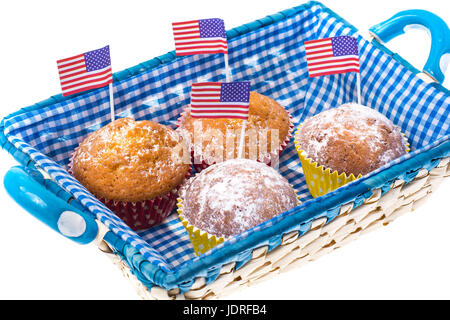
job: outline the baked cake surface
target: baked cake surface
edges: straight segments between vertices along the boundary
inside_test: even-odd
[[[296,134],[295,138],[300,148],[314,161],[323,166],[339,173],[353,174],[357,176],[360,174],[364,175],[384,165],[394,159],[406,153],[407,148],[401,132],[391,121],[377,111],[365,106],[352,103],[324,111],[304,121]]]
[[[297,196],[294,190],[287,180],[271,167],[253,160],[241,159],[232,159],[209,167],[188,181],[182,190],[181,195],[183,199],[183,214],[190,224],[213,235],[227,237],[241,233],[285,211],[295,207],[298,203]]]
[[[80,181],[93,195],[111,200],[133,202],[148,200],[168,193],[182,183],[189,170],[189,161],[183,157],[186,148],[181,136],[169,127],[150,121],[136,121],[130,118],[123,118],[112,122],[88,136],[75,151],[72,160],[72,169],[74,177]]]
[[[243,157],[254,160],[261,159],[271,153],[278,153],[280,146],[284,143],[290,132],[290,120],[287,111],[277,102],[271,98],[255,92],[250,92],[249,109],[249,117],[246,124],[246,139],[244,153]],[[181,119],[179,131],[189,143],[195,154],[199,155],[206,159],[211,163],[216,162],[220,162],[229,159],[237,158],[239,145],[239,136],[241,132],[243,120],[239,119],[229,119],[225,118],[211,119],[192,118],[188,109],[186,113]],[[196,133],[196,125],[198,129]]]

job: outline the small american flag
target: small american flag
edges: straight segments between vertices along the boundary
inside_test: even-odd
[[[62,95],[66,96],[87,90],[102,87],[112,83],[112,72],[109,46],[81,54],[68,58],[59,60],[57,61],[58,69],[62,90]]]
[[[175,42],[176,54],[178,56],[200,54],[227,53],[227,42],[224,21],[215,17],[214,19],[205,19],[182,22],[178,22],[172,23]]]
[[[247,120],[249,111],[250,83],[249,81],[243,81],[239,82],[230,82],[226,83],[214,82],[196,83],[192,84],[191,95],[191,117],[196,118],[230,118]]]
[[[313,77],[350,72],[360,72],[359,65],[359,52],[356,38],[349,36],[339,36],[335,37],[309,41],[304,41],[309,77]]]

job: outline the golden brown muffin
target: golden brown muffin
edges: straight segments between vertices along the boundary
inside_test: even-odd
[[[136,121],[130,118],[124,118],[115,121],[89,135],[78,147],[72,159],[72,174],[92,193],[98,197],[118,201],[135,202],[149,200],[166,194],[182,183],[189,171],[189,163],[183,159],[183,142],[181,136],[169,127],[150,121]]]
[[[264,157],[268,157],[272,153],[277,155],[290,137],[292,127],[289,115],[285,109],[273,99],[255,92],[250,92],[249,109],[249,116],[246,126],[246,138],[244,158],[263,160]],[[180,118],[179,125],[179,130],[191,146],[195,154],[203,159],[209,160],[210,164],[228,159],[236,158],[238,154],[239,144],[239,137],[241,132],[243,120],[222,118],[216,119],[206,119],[192,118],[188,109],[186,114]]]
[[[181,194],[183,201],[183,214],[190,224],[212,235],[227,237],[241,233],[285,211],[295,207],[298,203],[296,194],[290,183],[274,169],[262,163],[246,159],[232,159],[209,167],[188,181]]]
[[[407,152],[405,141],[398,127],[383,115],[373,109],[353,103],[344,105],[320,113],[304,121],[296,135],[296,140],[300,148],[306,152],[308,158],[323,166],[339,173],[353,174],[357,176],[360,174],[364,175],[382,166]]]

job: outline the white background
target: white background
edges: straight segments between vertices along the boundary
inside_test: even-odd
[[[239,0],[217,1],[48,1],[2,1],[0,5],[0,71],[0,119],[10,113],[61,92],[56,67],[56,60],[110,44],[114,72],[119,71],[174,49],[170,22],[202,18],[219,17],[224,19],[228,29],[300,4],[302,1],[276,0],[243,1]],[[424,206],[412,213],[407,214],[388,226],[365,236],[297,270],[285,273],[258,285],[247,288],[225,298],[230,299],[383,299],[450,298],[450,236],[449,181],[445,181]],[[0,186],[0,299],[138,299],[134,289],[115,266],[93,246],[80,246],[58,235],[28,214],[9,198],[4,189]],[[450,2],[446,0],[404,0],[349,1],[323,0],[326,5],[358,28],[364,36],[369,27],[388,18],[399,11],[416,8],[429,10],[439,15],[450,25]],[[412,31],[389,43],[389,47],[421,69],[429,53],[430,41],[424,31]],[[0,178],[16,163],[8,153],[0,151]],[[449,89],[450,83],[448,78],[444,85]]]

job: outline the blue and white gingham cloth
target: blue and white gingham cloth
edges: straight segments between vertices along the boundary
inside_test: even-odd
[[[110,122],[108,88],[102,88],[40,109],[23,113],[5,120],[5,135],[16,148],[26,153],[60,185],[76,198],[122,239],[134,246],[150,261],[166,271],[173,270],[200,257],[195,257],[187,235],[175,214],[171,216],[161,225],[136,234],[110,211],[98,201],[65,170],[72,152],[86,136]],[[356,101],[356,75],[352,73],[313,78],[308,78],[303,41],[340,35],[356,35],[354,31],[317,4],[298,14],[228,41],[229,49],[229,59],[233,80],[250,80],[253,90],[273,98],[288,109],[296,126],[306,118],[326,109],[334,107],[346,102]],[[450,132],[450,97],[432,86],[426,84],[386,54],[358,36],[361,58],[362,102],[384,114],[401,128],[408,138],[413,152],[393,162],[397,163],[434,146],[444,139],[448,139]],[[182,110],[189,102],[189,90],[192,82],[225,80],[223,54],[190,56],[178,59],[114,84],[114,97],[117,118],[131,116],[138,120],[153,120],[173,127]],[[280,160],[280,171],[298,191],[303,202],[310,199],[292,139]],[[264,227],[269,227],[284,216],[281,215],[218,246],[205,255],[226,245],[232,245],[241,238]]]

